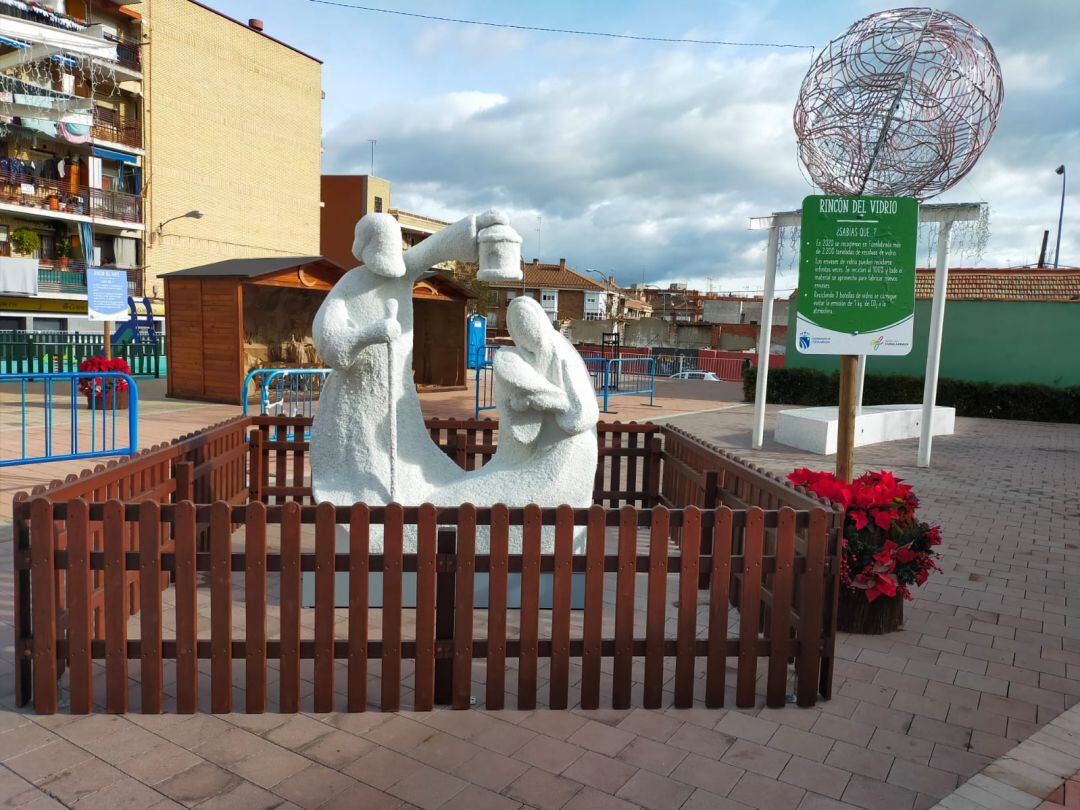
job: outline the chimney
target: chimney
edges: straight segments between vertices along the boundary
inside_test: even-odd
[[[561,269],[565,269],[566,265],[566,259],[564,258],[560,258],[559,263],[560,270]]]
[[[260,19],[250,18],[248,24],[251,29],[258,32],[263,32],[264,28],[264,22]]]
[[[534,267],[538,266],[539,262],[539,258],[534,258],[532,261],[532,266]]]

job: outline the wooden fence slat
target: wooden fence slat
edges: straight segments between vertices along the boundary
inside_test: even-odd
[[[541,510],[537,505],[527,505],[524,510],[522,532],[523,539],[519,631],[520,644],[519,661],[518,696],[517,705],[519,710],[533,710],[536,706],[540,570]]]
[[[141,710],[144,714],[161,713],[163,694],[162,629],[161,566],[161,536],[160,507],[156,501],[145,501],[139,504],[139,542],[140,564],[139,576],[141,601],[140,618],[141,650],[140,654]]]
[[[315,612],[314,711],[320,713],[333,712],[334,655],[333,651],[335,608],[335,575],[334,566],[335,544],[335,507],[332,503],[322,502],[316,507],[315,544]]]
[[[679,597],[677,627],[677,647],[674,694],[674,704],[676,708],[689,708],[693,705],[695,657],[695,646],[697,627],[697,600],[701,530],[701,511],[692,505],[684,512],[679,579]]]
[[[42,715],[56,713],[58,706],[57,682],[58,666],[56,649],[57,623],[54,557],[55,527],[53,521],[53,503],[46,497],[36,497],[31,504],[31,581],[33,628],[33,651],[34,673],[33,690],[35,711]]]
[[[435,507],[428,503],[420,507],[418,516],[417,537],[416,633],[416,653],[414,675],[414,710],[419,711],[429,711],[433,709],[434,697],[435,631],[436,587],[437,513]]]
[[[799,633],[800,639],[800,653],[798,661],[798,681],[796,691],[797,704],[802,707],[814,706],[818,679],[820,660],[820,645],[824,615],[825,572],[824,568],[829,520],[827,513],[821,509],[811,510],[809,530],[807,536],[806,567],[804,574],[803,602],[800,608]]]
[[[612,435],[612,447],[615,448],[615,454],[608,457],[606,464],[610,466],[610,488],[613,493],[619,493],[621,489],[622,474],[622,458],[619,452],[623,446],[623,433],[617,432]],[[618,494],[614,494],[609,500],[609,506],[613,507],[619,504],[621,499]],[[601,466],[605,466],[605,460],[600,458],[599,462]]]
[[[266,709],[267,674],[266,647],[266,603],[267,599],[266,534],[266,506],[258,500],[248,504],[245,511],[245,598],[246,626],[245,669],[245,697],[247,713],[263,713]],[[259,458],[259,453],[252,453],[252,460]]]
[[[454,646],[452,692],[452,709],[469,709],[472,683],[472,657],[476,522],[476,510],[472,504],[463,504],[459,510],[457,533],[457,559],[455,583]]]
[[[402,580],[403,512],[401,505],[394,503],[386,507],[384,522],[383,564],[382,637],[381,692],[380,707],[383,712],[395,712],[400,709],[401,675]]]
[[[731,570],[731,558],[733,515],[732,510],[725,506],[717,510],[711,545],[712,570],[710,580],[709,614],[707,646],[706,691],[706,707],[719,708],[724,705],[725,691],[728,604]]]
[[[625,504],[620,510],[620,519],[618,541],[618,567],[616,589],[615,624],[612,701],[615,709],[629,708],[631,698],[632,652],[634,629],[634,611],[637,541],[637,509]]]
[[[569,656],[572,566],[574,535],[573,508],[564,504],[557,507],[554,542],[554,559],[550,670],[549,693],[549,709],[567,709],[569,686]]]
[[[354,504],[350,513],[349,603],[348,622],[348,667],[347,708],[348,712],[361,712],[367,709],[367,655],[368,635],[370,510],[366,504]]]
[[[124,554],[126,550],[126,527],[123,504],[115,499],[107,502],[104,509],[105,555],[106,688],[106,710],[112,713],[126,713],[128,706],[128,661],[126,652],[127,640],[128,592],[124,562]]]
[[[744,560],[740,588],[740,626],[738,670],[736,688],[736,707],[741,708],[753,707],[755,703],[755,688],[757,668],[757,646],[761,608],[761,590],[764,514],[760,508],[754,507],[747,511],[743,548]]]
[[[211,506],[210,529],[211,570],[210,583],[211,615],[211,712],[216,713],[227,713],[231,711],[232,675],[232,641],[231,524],[229,503],[219,500]]]
[[[282,506],[281,519],[280,624],[279,697],[280,712],[294,713],[300,710],[300,602],[301,582],[300,559],[300,504],[290,500]]]
[[[772,594],[769,661],[767,674],[766,705],[771,708],[781,708],[785,705],[788,667],[788,650],[791,631],[791,612],[794,577],[794,559],[796,516],[794,510],[785,506],[779,512],[775,554],[775,572],[772,576]]]
[[[175,598],[177,647],[176,659],[177,687],[177,712],[182,713],[194,713],[198,706],[198,665],[196,655],[197,633],[196,522],[196,506],[189,500],[180,503],[177,508],[175,527],[175,543],[176,567]]]
[[[652,509],[649,550],[649,565],[646,616],[646,651],[644,675],[644,695],[643,706],[647,709],[658,709],[663,705],[665,617],[667,602],[668,545],[669,531],[669,511],[665,506]]]
[[[595,504],[590,507],[587,528],[585,606],[583,620],[583,643],[581,697],[581,708],[588,710],[599,708],[599,698],[601,667],[601,642],[603,610],[605,534],[606,530],[606,513],[603,506]]]
[[[70,700],[71,714],[85,714],[92,711],[93,693],[93,670],[90,646],[92,635],[90,548],[89,510],[86,501],[80,498],[69,502],[66,522],[68,554],[67,589]]]
[[[507,585],[509,521],[509,513],[506,505],[498,504],[491,508],[489,579],[488,588],[488,640],[485,707],[489,710],[501,710],[505,704],[507,600]]]

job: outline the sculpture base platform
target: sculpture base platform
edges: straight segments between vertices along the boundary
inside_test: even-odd
[[[838,424],[838,407],[812,407],[778,412],[775,439],[779,443],[824,455],[836,454],[837,448]],[[854,443],[856,447],[889,441],[919,437],[921,432],[922,406],[917,404],[864,406],[856,421]],[[955,407],[935,407],[934,436],[952,435],[955,427]]]

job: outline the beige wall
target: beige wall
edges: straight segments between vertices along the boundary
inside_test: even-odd
[[[145,21],[144,67],[146,174],[146,294],[164,295],[160,274],[231,258],[280,255],[319,255],[321,112],[321,64],[245,26],[187,0],[154,0],[137,6]],[[159,222],[194,209],[202,210],[204,219],[179,219],[165,226],[163,237],[154,232]]]

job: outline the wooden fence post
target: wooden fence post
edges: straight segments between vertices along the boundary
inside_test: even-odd
[[[448,649],[453,642],[455,601],[455,571],[451,561],[456,551],[456,533],[452,528],[438,531],[437,546],[436,602],[435,634],[436,638],[436,655],[434,681],[434,701],[436,705],[451,705],[453,696],[452,688],[453,668],[453,659],[439,655],[439,651]]]

